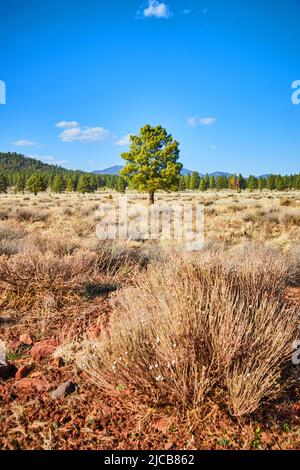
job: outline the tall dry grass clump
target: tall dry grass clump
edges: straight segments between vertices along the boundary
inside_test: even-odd
[[[11,257],[5,256],[0,256],[0,306],[3,308],[8,307],[12,307],[26,310],[47,298],[48,300],[52,299],[53,305],[67,305],[71,299],[71,295],[79,297],[79,291],[88,280],[91,275],[93,269],[94,257],[87,253],[80,253],[74,257],[69,256],[59,257],[51,254],[29,253],[25,252]]]
[[[127,388],[133,401],[161,404],[173,404],[182,409],[198,409],[208,398],[225,404],[232,415],[241,416],[255,411],[262,401],[279,397],[284,387],[283,372],[292,352],[292,344],[297,336],[297,312],[295,306],[286,303],[283,294],[285,287],[294,280],[299,268],[290,260],[274,250],[250,246],[228,253],[213,250],[197,254],[177,254],[163,263],[154,263],[136,279],[136,285],[118,292],[113,301],[114,311],[110,319],[109,330],[103,331],[98,341],[85,341],[77,354],[77,362],[101,388],[111,394]]]
[[[23,247],[23,238],[26,236],[24,231],[7,227],[0,227],[0,255],[6,255],[8,256],[16,254],[22,251]]]
[[[152,250],[140,249],[136,250],[107,241],[96,242],[95,246],[85,249],[79,246],[76,240],[68,240],[57,235],[45,236],[32,236],[23,243],[21,253],[13,251],[12,241],[20,243],[17,232],[2,229],[0,233],[0,308],[15,308],[23,310],[28,310],[34,306],[50,305],[55,308],[79,304],[85,296],[96,295],[103,286],[108,292],[110,287],[114,289],[129,282],[131,278],[149,263],[154,257]],[[10,252],[8,252],[8,245],[3,246],[3,241],[10,241]],[[160,257],[158,249],[155,258]]]

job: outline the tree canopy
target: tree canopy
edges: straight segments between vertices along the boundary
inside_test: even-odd
[[[129,152],[123,153],[122,157],[127,163],[120,173],[121,177],[124,177],[129,183],[130,187],[139,191],[149,193],[149,202],[153,205],[155,192],[158,190],[178,190],[182,165],[179,161],[179,143],[161,126],[154,127],[147,125],[140,130],[139,136],[130,136],[130,148]]]

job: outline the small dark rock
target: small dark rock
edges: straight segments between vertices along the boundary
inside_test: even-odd
[[[3,365],[0,365],[0,379],[7,380],[8,380],[11,378],[15,377],[17,370],[17,368],[12,364],[7,364]]]
[[[75,392],[77,388],[77,385],[72,382],[71,380],[60,385],[56,390],[51,393],[51,398],[54,400],[60,399]]]

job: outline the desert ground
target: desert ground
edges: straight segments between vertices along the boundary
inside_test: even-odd
[[[201,251],[186,251],[180,243],[162,237],[157,240],[100,241],[96,234],[101,203],[116,209],[120,195],[112,191],[92,194],[0,194],[0,350],[5,362],[0,380],[0,449],[300,449],[300,365],[293,364],[294,341],[299,340],[300,278],[300,192],[244,191],[240,193],[229,191],[215,192],[157,193],[157,202],[171,205],[195,202],[204,206],[205,222],[205,244]],[[147,204],[147,196],[131,192],[128,196],[130,208],[138,203]]]

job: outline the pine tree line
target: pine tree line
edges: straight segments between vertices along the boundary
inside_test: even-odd
[[[188,190],[201,190],[199,191],[230,189],[239,191],[247,189],[251,192],[255,190],[261,190],[266,189],[279,191],[296,189],[300,191],[300,174],[281,176],[283,175],[269,175],[265,177],[256,177],[252,175],[245,179],[242,175],[230,175],[232,176],[221,175],[216,177],[207,175],[201,177],[198,172],[194,172],[191,174],[185,175],[180,178],[179,190],[183,191]]]
[[[24,172],[12,173],[3,170],[0,173],[0,192],[5,192],[9,189],[16,192],[20,192],[29,191],[35,194],[44,191],[50,190],[56,193],[69,192],[88,193],[92,193],[102,189],[112,189],[124,193],[127,187],[127,183],[124,178],[113,175],[100,175],[77,172],[67,172],[60,173],[40,171],[29,173]],[[287,176],[275,175],[270,175],[264,178],[259,178],[252,176],[245,178],[241,175],[223,176],[216,177],[207,175],[202,178],[196,171],[190,175],[181,176],[178,191],[195,190],[203,191],[212,190],[221,190],[228,189],[240,191],[247,189],[250,191],[267,189],[280,191],[293,189],[300,190],[300,174]]]
[[[43,171],[39,171],[27,174],[23,172],[12,174],[3,170],[0,174],[0,192],[6,192],[9,190],[19,192],[29,191],[35,194],[49,190],[56,193],[68,192],[91,193],[101,189],[113,189],[124,193],[126,189],[126,184],[124,179],[120,177],[112,175],[98,175],[87,173],[72,172],[54,173],[50,173]]]
[[[43,191],[50,190],[56,193],[68,192],[89,193],[104,189],[111,189],[116,190],[122,193],[130,186],[124,178],[120,176],[110,175],[99,175],[80,171],[68,170],[58,166],[46,164],[37,160],[17,154],[11,153],[4,154],[0,152],[0,192],[12,191],[19,192],[29,191],[35,194]],[[232,176],[221,175],[216,177],[208,175],[203,176],[196,172],[180,177],[178,191],[195,190],[204,191],[230,189],[240,191],[247,189],[250,191],[267,189],[280,191],[296,189],[300,191],[300,174],[281,176],[283,175],[270,175],[258,178],[252,175],[245,179],[242,175],[230,175]]]

